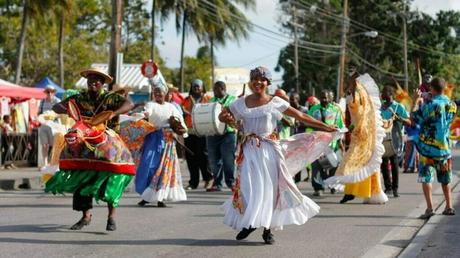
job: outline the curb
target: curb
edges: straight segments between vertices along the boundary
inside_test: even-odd
[[[14,190],[35,189],[42,189],[43,184],[42,180],[40,176],[36,176],[34,177],[19,178],[9,179],[0,179],[0,189],[5,191],[10,190]]]
[[[424,213],[426,206],[425,200],[423,200],[409,213],[405,219],[401,221],[398,225],[385,235],[379,243],[365,253],[361,258],[390,257],[399,257],[403,258],[412,257],[416,257],[421,251],[424,246],[429,235],[442,218],[439,216],[433,216],[427,222],[417,218]],[[433,203],[439,203],[439,205],[435,207],[435,212],[445,203],[441,186],[433,192]],[[460,183],[459,176],[453,176],[452,181],[452,190],[456,188]],[[439,220],[435,223],[433,223],[435,219]],[[421,238],[423,234],[423,239]]]
[[[444,218],[441,216],[439,216],[437,211],[441,209],[445,202],[444,197],[442,193],[442,189],[438,187],[436,193],[441,193],[440,199],[443,199],[435,209],[437,215],[433,216],[424,224],[413,238],[409,245],[401,252],[398,258],[409,258],[418,257],[422,251],[423,248],[428,244],[428,240],[431,234],[436,228],[442,220]],[[458,176],[454,178],[456,182],[452,184],[451,192],[452,191],[457,188],[460,183]],[[453,198],[453,205],[460,200],[455,201]]]

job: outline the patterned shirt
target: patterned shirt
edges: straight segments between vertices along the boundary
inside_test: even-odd
[[[450,125],[454,118],[456,113],[456,105],[444,95],[439,95],[433,97],[430,101],[421,106],[418,110],[412,113],[412,118],[416,124],[420,125],[420,130],[419,137],[414,138],[419,153],[424,156],[434,158],[446,158],[450,157],[451,153],[449,146],[449,131]]]
[[[386,106],[382,104],[381,109],[380,108],[381,112],[382,119],[387,120],[392,119],[393,117],[393,113],[394,113],[401,118],[406,119],[410,118],[406,110],[403,105],[393,100],[390,105],[385,108],[383,107]],[[401,121],[395,121],[401,129],[401,133],[403,134],[404,129],[403,125]]]
[[[228,95],[228,94],[221,98],[213,97],[210,100],[211,103],[217,102],[223,105],[223,107],[229,107],[236,99],[236,97],[231,95]],[[229,126],[226,126],[225,133],[234,133],[235,131],[235,129]]]
[[[61,102],[66,105],[69,100],[74,99],[80,110],[80,114],[83,116],[91,117],[103,111],[114,111],[118,109],[125,103],[126,99],[121,95],[117,93],[113,92],[108,92],[104,90],[99,94],[97,98],[92,97],[86,89],[77,94],[69,97]],[[117,116],[108,121],[107,126],[113,130],[118,131],[119,127],[119,116]]]
[[[308,114],[317,120],[321,121],[328,125],[334,125],[338,127],[339,128],[344,128],[343,117],[342,112],[338,106],[332,103],[328,103],[326,107],[324,107],[320,104],[311,107],[309,110]],[[331,143],[331,147],[334,151],[338,149],[338,140]],[[307,131],[311,131],[314,129],[308,128]]]

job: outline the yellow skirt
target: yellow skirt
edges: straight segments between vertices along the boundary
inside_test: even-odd
[[[377,194],[381,191],[380,184],[380,174],[381,173],[377,172],[368,177],[363,181],[356,183],[345,184],[345,188],[344,190],[345,194],[352,195],[356,197],[365,198],[370,198],[372,194]]]

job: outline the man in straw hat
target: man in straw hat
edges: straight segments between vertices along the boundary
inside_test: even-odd
[[[51,128],[47,125],[43,124],[39,127],[38,133],[40,141],[42,148],[42,155],[40,158],[43,160],[39,163],[40,171],[44,167],[48,165],[48,157],[53,144],[53,136]],[[51,110],[53,106],[61,101],[60,99],[55,96],[56,91],[55,87],[49,85],[44,89],[45,95],[46,93],[46,98],[41,101],[39,106],[38,115],[39,115]]]
[[[135,173],[135,167],[130,153],[126,146],[116,134],[118,126],[118,115],[128,112],[134,106],[131,102],[116,92],[108,92],[103,88],[104,84],[112,82],[112,77],[97,68],[92,68],[83,71],[79,74],[87,79],[87,88],[79,93],[67,98],[53,107],[54,112],[66,114],[68,107],[72,106],[71,112],[76,107],[79,111],[80,116],[85,120],[105,111],[113,112],[108,118],[107,124],[108,130],[105,134],[106,141],[92,148],[83,142],[79,148],[74,148],[70,151],[71,146],[67,145],[62,154],[60,164],[60,171],[53,176],[46,184],[46,192],[58,193],[69,192],[73,193],[73,209],[82,212],[82,218],[70,228],[74,230],[79,230],[85,226],[90,224],[91,218],[92,199],[101,200],[108,203],[108,217],[106,230],[111,231],[116,230],[115,219],[115,210],[123,192]],[[84,164],[91,164],[90,167]]]

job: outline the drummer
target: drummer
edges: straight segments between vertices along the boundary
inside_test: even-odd
[[[408,114],[403,105],[393,100],[394,92],[394,88],[390,85],[386,85],[382,91],[381,97],[382,101],[381,112],[382,119],[387,120],[393,120],[394,124],[393,126],[398,126],[398,128],[401,128],[401,135],[403,135],[403,125],[410,126],[411,124]],[[385,188],[385,193],[388,194],[392,192],[394,197],[399,197],[398,191],[399,171],[398,158],[396,154],[391,157],[383,158],[381,166],[381,172],[383,176]],[[391,178],[389,172],[389,161],[391,166]]]
[[[226,126],[225,131],[223,135],[207,136],[207,144],[209,163],[214,179],[214,183],[212,187],[207,189],[208,192],[222,191],[223,184],[223,180],[228,188],[233,190],[233,186],[235,179],[235,166],[236,138],[235,129],[229,126]],[[223,107],[228,107],[236,100],[236,96],[229,95],[226,91],[226,84],[222,81],[217,81],[213,86],[214,97],[211,98],[210,102],[214,103],[215,102],[222,104]]]
[[[192,114],[193,107],[197,103],[209,103],[210,97],[206,93],[202,80],[196,79],[192,81],[189,92],[189,96],[183,101],[182,106],[184,115],[184,119],[188,129],[189,137],[185,138],[185,146],[193,152],[193,154],[186,152],[186,160],[190,176],[189,185],[185,188],[188,190],[196,189],[198,187],[200,180],[200,170],[205,183],[204,188],[207,189],[211,187],[213,177],[208,168],[208,160],[206,146],[206,138],[203,136],[199,136],[193,131]]]
[[[333,103],[334,96],[333,92],[329,90],[322,90],[320,96],[320,104],[315,105],[310,108],[308,114],[317,120],[321,121],[328,125],[335,125],[336,127],[341,129],[345,127],[343,121],[343,116],[342,112],[338,106]],[[319,197],[324,189],[323,185],[319,183],[325,179],[329,177],[334,175],[336,168],[324,169],[320,164],[318,160],[312,163],[312,180],[311,180],[314,191],[313,196]],[[338,140],[331,143],[330,147],[332,151],[336,152],[343,147],[342,140]],[[337,191],[333,187],[331,190],[331,194],[333,194]],[[311,128],[307,128],[307,132],[312,130]]]

